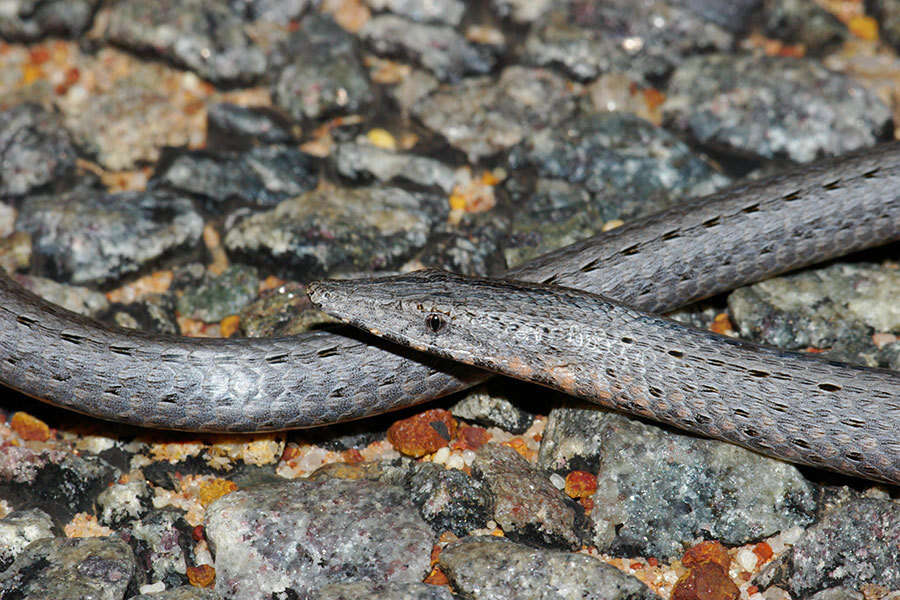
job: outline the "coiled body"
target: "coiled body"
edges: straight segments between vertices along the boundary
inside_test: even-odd
[[[867,478],[900,484],[900,373],[847,365],[742,342],[629,308],[593,294],[554,286],[462,277],[441,271],[425,271],[390,278],[319,282],[310,287],[310,297],[325,310],[350,323],[416,349],[529,381],[539,383],[605,406],[734,443],[788,461],[824,467]]]
[[[154,335],[107,327],[44,302],[5,277],[0,277],[0,382],[52,404],[105,419],[161,428],[203,431],[258,431],[308,427],[382,413],[461,390],[487,377],[486,373],[372,341],[325,332],[275,339],[202,340]],[[510,275],[522,280],[546,281],[602,293],[644,310],[665,311],[719,291],[839,255],[900,238],[900,145],[893,143],[854,156],[803,167],[781,177],[726,190],[700,202],[673,209],[554,253],[516,270]]]

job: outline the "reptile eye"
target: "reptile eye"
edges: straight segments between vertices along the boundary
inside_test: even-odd
[[[446,323],[445,319],[440,315],[432,313],[428,315],[425,319],[425,324],[433,333],[437,333],[443,329]]]

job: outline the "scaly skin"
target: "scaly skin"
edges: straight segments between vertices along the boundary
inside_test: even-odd
[[[455,392],[487,378],[487,373],[376,342],[324,332],[274,339],[203,340],[155,335],[105,326],[45,302],[7,278],[0,275],[0,382],[38,399],[99,418],[164,429],[246,432],[311,427],[386,412]],[[634,223],[554,253],[511,272],[519,280],[553,282],[601,293],[643,310],[666,311],[714,293],[812,263],[900,238],[900,144],[892,143],[853,156],[805,166],[775,179],[743,185]]]
[[[597,295],[562,287],[463,277],[440,271],[422,271],[407,275],[377,279],[328,281],[310,284],[308,292],[315,303],[335,316],[390,340],[429,353],[557,389],[610,408],[660,421],[696,433],[725,440],[777,458],[896,484],[900,481],[900,372],[852,366],[738,341],[617,304]]]

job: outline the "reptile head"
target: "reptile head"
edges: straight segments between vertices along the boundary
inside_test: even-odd
[[[376,335],[415,349],[485,368],[492,368],[491,360],[505,344],[500,344],[511,327],[515,328],[521,319],[506,316],[509,307],[503,297],[491,295],[492,281],[464,277],[437,270],[425,270],[403,275],[368,279],[330,280],[311,283],[307,290],[311,300],[323,310],[352,325]]]

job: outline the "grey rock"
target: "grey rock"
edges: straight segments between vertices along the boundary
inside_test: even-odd
[[[494,498],[494,508],[493,519],[510,539],[536,545],[573,549],[580,547],[581,533],[584,517],[582,509],[552,484],[546,473],[534,467],[512,448],[495,444],[487,444],[477,451],[472,468],[474,476],[486,482]]]
[[[891,120],[890,110],[871,92],[845,75],[828,70],[815,60],[766,56],[711,55],[689,59],[680,65],[670,80],[667,99],[663,106],[664,118],[668,125],[689,135],[702,145],[739,155],[770,159],[785,157],[797,162],[808,162],[825,155],[836,155],[872,145],[887,134]]]
[[[846,26],[833,14],[811,0],[766,0],[763,9],[764,30],[767,36],[791,43],[803,45],[809,55],[818,56],[834,49],[844,43],[850,34]]]
[[[78,36],[89,28],[98,0],[52,0],[46,1],[24,0],[11,0],[0,5],[0,36],[12,40],[36,40],[50,35],[71,37]]]
[[[518,24],[529,24],[540,18],[547,13],[554,3],[550,0],[491,0],[491,5],[494,11],[501,17],[509,19]]]
[[[244,148],[259,144],[285,144],[293,141],[293,136],[286,118],[272,110],[265,107],[247,107],[223,102],[210,105],[207,114],[208,139],[207,146],[213,148]]]
[[[133,548],[138,564],[145,566],[146,570],[139,574],[149,583],[162,581],[169,588],[185,585],[189,583],[186,573],[186,567],[194,566],[193,553],[194,542],[191,535],[193,529],[185,520],[180,510],[152,510],[140,520],[132,522],[128,528],[123,530]]]
[[[39,509],[27,509],[29,510],[13,511],[0,520],[0,572],[6,570],[13,562],[16,557],[32,542],[39,539],[54,537],[54,526],[50,516],[45,512]]]
[[[194,209],[189,199],[169,192],[139,192],[105,193],[88,190],[78,190],[60,196],[33,196],[23,203],[15,227],[31,234],[33,245],[33,263],[38,272],[54,279],[76,283],[101,282],[137,271],[181,245],[193,245],[199,238],[203,225],[201,217]]]
[[[458,273],[476,276],[497,275],[506,269],[501,246],[509,226],[509,217],[495,210],[479,213],[464,213],[458,223],[443,223],[438,226],[427,248],[419,257],[419,262],[429,267],[440,268]]]
[[[540,468],[564,475],[571,471],[578,470],[596,473],[600,467],[604,454],[608,449],[605,439],[609,436],[608,413],[595,407],[576,408],[556,407],[549,412],[539,450],[537,463]]]
[[[471,537],[450,544],[440,553],[439,564],[454,586],[464,597],[486,600],[650,600],[658,597],[638,580],[593,557],[580,554],[529,548],[498,537]]]
[[[572,3],[551,11],[532,29],[525,42],[525,60],[543,66],[559,66],[577,80],[591,80],[604,73],[615,71],[625,72],[638,80],[650,80],[665,76],[686,57],[702,52],[729,50],[733,43],[733,34],[723,27],[700,16],[694,11],[663,0],[608,0],[601,3]]]
[[[451,27],[418,23],[393,15],[380,15],[369,20],[360,32],[360,36],[377,53],[383,55],[407,57],[433,73],[440,81],[456,82],[465,75],[475,75],[488,73],[494,65],[494,58],[488,50],[471,44]]]
[[[440,82],[428,72],[422,69],[415,68],[397,84],[388,88],[387,93],[397,104],[401,109],[404,117],[410,114],[415,106],[423,99],[439,87]]]
[[[298,284],[289,282],[278,288],[263,291],[255,301],[245,307],[240,314],[241,331],[249,337],[273,337],[296,334],[309,330],[311,325],[327,322],[331,319],[319,311],[313,309],[304,288]]]
[[[97,312],[94,316],[99,320],[122,327],[173,335],[177,335],[181,331],[177,321],[176,308],[176,298],[171,292],[164,294],[149,294],[132,303],[127,304],[115,303],[110,305],[108,309]]]
[[[132,596],[127,600],[220,600],[221,597],[212,590],[200,588],[190,585],[185,585],[159,592]]]
[[[421,583],[399,583],[377,584],[366,582],[351,582],[326,585],[313,595],[314,600],[357,600],[363,598],[370,600],[453,600],[454,597],[446,587]]]
[[[56,600],[80,600],[86,598],[101,600],[121,600],[132,581],[135,570],[135,560],[128,545],[117,537],[59,538],[40,539],[27,546],[10,567],[0,575],[0,598],[52,598]]]
[[[285,65],[271,88],[275,104],[297,120],[316,119],[330,115],[352,113],[368,106],[375,99],[367,75],[358,57],[355,38],[341,28],[330,17],[312,13],[301,21],[298,30],[289,37],[271,60],[276,64],[281,63]]]
[[[609,412],[601,427],[605,428],[593,509],[589,516],[593,530],[593,543],[602,551],[621,556],[652,556],[674,559],[698,539],[716,539],[727,545],[740,545],[769,536],[793,526],[805,526],[811,521],[816,505],[813,487],[805,481],[793,465],[767,458],[730,444],[675,433]],[[592,428],[587,428],[583,438],[596,435]],[[563,441],[563,445],[580,442]]]
[[[182,315],[208,322],[218,322],[230,315],[238,314],[242,308],[255,299],[258,295],[259,279],[255,268],[244,265],[231,265],[222,273],[214,277],[207,273],[201,285],[184,291],[177,299],[178,312]]]
[[[377,482],[326,479],[319,481],[296,480],[241,489],[217,500],[207,510],[206,534],[216,553],[216,591],[231,600],[257,600],[260,596],[290,590],[302,598],[324,585],[351,580],[409,583],[420,582],[427,572],[434,534],[409,501],[401,488]]]
[[[446,469],[434,463],[414,463],[406,476],[405,487],[409,490],[411,500],[418,506],[423,517],[438,535],[446,531],[450,531],[461,537],[473,530],[485,527],[492,514],[493,498],[485,483],[457,469]]]
[[[531,169],[541,177],[580,184],[590,192],[595,203],[604,202],[600,215],[603,219],[631,218],[657,211],[681,199],[709,194],[727,184],[728,180],[675,136],[631,113],[619,112],[602,112],[584,115],[565,122],[559,127],[542,130],[530,135],[511,151],[508,162],[510,169]],[[576,212],[550,195],[526,207],[543,216],[558,210],[565,219]],[[574,208],[581,209],[576,202]]]
[[[896,310],[896,300],[900,292],[900,274],[893,268],[864,264],[839,264],[774,279],[736,290],[728,298],[729,311],[742,336],[748,339],[792,350],[811,348],[828,349],[828,357],[870,366],[888,366],[877,362],[878,350],[872,339],[872,332],[900,332],[900,317]]]
[[[97,495],[120,476],[120,471],[101,458],[87,454],[79,456],[56,450],[34,450],[24,446],[9,446],[0,448],[0,496],[19,510],[38,508],[46,512],[58,523],[68,523],[76,513],[92,512]]]
[[[471,163],[507,149],[522,141],[529,133],[558,125],[574,112],[576,105],[572,89],[565,80],[549,71],[515,66],[504,70],[497,81],[490,78],[468,78],[456,85],[443,87],[411,107],[412,113],[430,129],[444,136],[450,144],[466,153]]]
[[[449,409],[456,418],[472,421],[485,426],[495,426],[515,434],[521,434],[529,428],[534,420],[534,415],[519,407],[518,403],[524,394],[532,394],[539,389],[533,386],[520,386],[507,379],[494,378],[490,381],[466,392],[464,396]]]
[[[863,593],[843,587],[834,587],[832,588],[824,589],[808,597],[811,600],[863,600],[864,598]]]
[[[456,182],[455,169],[435,159],[383,149],[367,144],[348,142],[337,145],[331,157],[338,173],[347,178],[356,181],[374,178],[381,182],[404,181],[428,187],[436,187],[448,193],[452,191]]]
[[[686,8],[700,16],[735,32],[743,32],[749,28],[752,18],[763,0],[732,0],[726,3],[715,0],[669,0],[671,4]]]
[[[101,313],[109,308],[109,303],[105,295],[89,288],[80,286],[70,286],[42,277],[22,275],[16,275],[15,280],[27,289],[47,300],[79,314],[91,316]]]
[[[387,269],[397,265],[414,251],[423,247],[435,222],[445,217],[448,209],[446,202],[441,196],[408,192],[398,188],[376,186],[368,188],[339,188],[313,191],[281,203],[272,210],[250,216],[234,224],[227,232],[225,238],[226,248],[235,255],[277,266],[279,274],[288,278],[303,280],[318,276],[339,272]]]
[[[217,83],[252,83],[266,71],[266,58],[262,49],[256,46],[248,35],[240,18],[226,3],[211,3],[200,0],[161,0],[151,4],[138,0],[124,0],[112,5],[105,35],[107,40],[138,52],[147,52],[157,54],[194,71],[200,76]]]
[[[288,26],[291,21],[299,18],[315,3],[311,0],[230,0],[230,5],[235,12],[252,21],[261,21]]]
[[[452,26],[458,26],[465,11],[465,4],[459,0],[367,0],[368,5],[375,11],[388,11],[418,22],[433,23],[441,23]]]
[[[123,483],[114,483],[98,495],[96,501],[98,509],[98,521],[102,524],[111,528],[117,528],[129,522],[141,519],[151,508],[153,495],[146,481],[136,479]]]
[[[557,248],[570,245],[599,233],[607,220],[604,215],[615,213],[620,207],[604,204],[602,196],[599,202],[594,202],[591,194],[582,184],[571,184],[563,180],[540,178],[536,180],[532,177],[531,170],[526,168],[515,173],[504,185],[516,209],[503,252],[507,266],[512,268]],[[653,200],[647,199],[642,205],[652,210]],[[634,203],[635,208],[641,205]]]
[[[505,186],[516,209],[508,243],[505,249],[507,265],[515,266],[531,258],[599,233],[604,223],[614,219],[626,220],[648,215],[691,198],[711,193],[727,184],[729,180],[672,134],[630,113],[618,112],[601,112],[582,115],[552,128],[536,131],[511,150],[507,163],[514,171]]]
[[[896,371],[900,371],[900,341],[886,344],[881,347],[876,355],[875,363]]]
[[[900,502],[887,498],[851,498],[831,509],[814,525],[807,529],[791,549],[768,566],[755,578],[754,583],[762,587],[778,585],[796,597],[805,597],[823,589],[841,586],[856,590],[867,584],[882,587],[887,590],[900,590],[900,563],[897,559],[897,549],[900,544]]]
[[[76,155],[70,136],[56,114],[47,111],[37,105],[28,103],[0,112],[0,164],[4,165],[0,173],[0,197],[20,196],[31,193],[45,187],[56,187],[74,174]]]
[[[279,202],[313,189],[319,180],[317,166],[312,157],[290,146],[262,146],[252,148],[244,152],[190,152],[179,155],[155,177],[154,183],[178,191],[197,195],[203,200],[205,208],[212,213],[221,214],[231,201],[246,205],[273,206]]]

